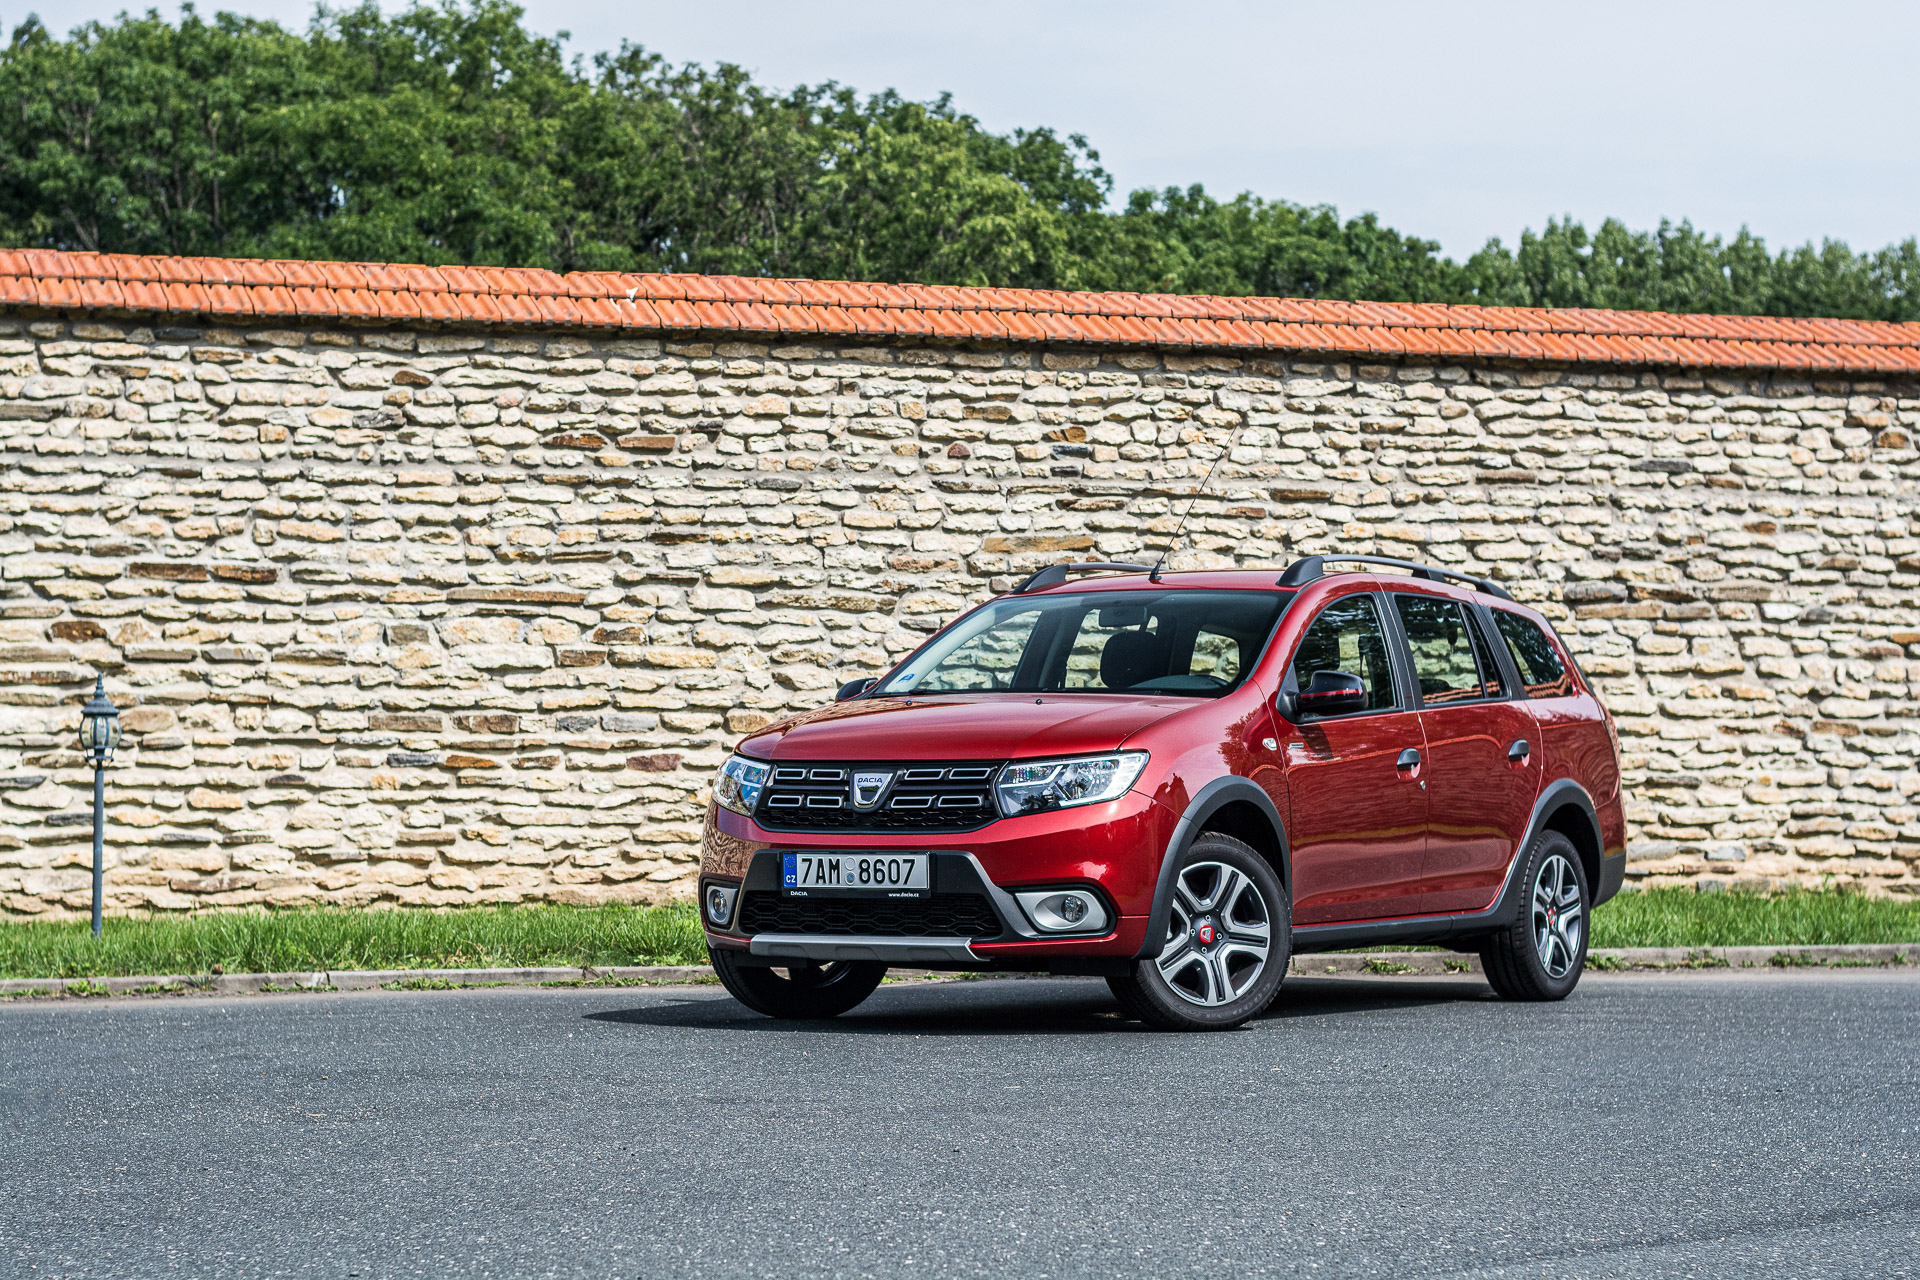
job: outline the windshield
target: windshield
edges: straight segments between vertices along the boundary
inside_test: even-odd
[[[1215,697],[1233,688],[1248,674],[1290,598],[1291,592],[1175,590],[1105,591],[1000,600],[980,609],[941,634],[873,692],[883,695],[994,692],[1147,693]]]

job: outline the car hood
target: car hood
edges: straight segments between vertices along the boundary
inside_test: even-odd
[[[839,761],[960,760],[997,760],[1094,753],[1116,749],[1132,734],[1166,717],[1197,705],[1193,698],[1071,694],[987,694],[908,698],[859,699],[814,710],[778,722],[742,741],[740,751],[762,759]]]

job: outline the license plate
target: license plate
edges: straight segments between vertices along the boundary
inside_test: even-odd
[[[783,858],[783,892],[798,896],[877,894],[890,897],[924,897],[929,891],[929,854],[910,854],[785,852]]]

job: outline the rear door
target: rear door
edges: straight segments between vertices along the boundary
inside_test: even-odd
[[[1499,892],[1539,790],[1543,755],[1538,728],[1524,700],[1515,700],[1479,610],[1469,603],[1438,594],[1394,592],[1391,620],[1401,631],[1417,685],[1428,758],[1428,835],[1416,909],[1421,912],[1468,912],[1488,907]]]
[[[1497,638],[1504,642],[1530,711],[1540,727],[1544,783],[1568,776],[1578,781],[1598,804],[1612,799],[1619,787],[1618,765],[1602,707],[1592,692],[1573,679],[1577,670],[1564,650],[1564,642],[1553,639],[1536,622],[1508,609],[1489,609]]]
[[[1333,717],[1296,713],[1291,723],[1280,724],[1288,796],[1295,923],[1307,925],[1402,915],[1414,909],[1420,891],[1428,806],[1421,758],[1425,745],[1419,715],[1395,680],[1381,595],[1362,589],[1327,601],[1306,627],[1283,680],[1282,692],[1290,694],[1308,686],[1316,670],[1341,671],[1361,678],[1368,692],[1367,709]]]

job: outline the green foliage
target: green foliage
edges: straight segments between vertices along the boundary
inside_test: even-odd
[[[542,906],[464,909],[448,911],[311,909],[270,912],[211,913],[194,916],[108,919],[97,941],[86,922],[0,922],[0,978],[49,978],[205,974],[219,964],[228,973],[706,963],[704,936],[692,905],[659,908]]]
[[[0,52],[0,244],[129,252],[685,271],[963,284],[1904,319],[1920,318],[1920,248],[1913,239],[1864,255],[1834,241],[1774,253],[1744,230],[1729,243],[1681,223],[1635,233],[1610,218],[1593,234],[1569,218],[1523,234],[1515,251],[1495,240],[1460,264],[1376,220],[1244,194],[1222,202],[1198,187],[1135,192],[1111,209],[1112,183],[1086,139],[1042,128],[995,135],[944,98],[924,103],[827,84],[774,92],[732,65],[675,67],[637,46],[569,63],[558,40],[532,35],[508,0],[442,0],[440,7],[320,9],[304,35],[225,12],[205,21],[190,8],[172,25],[154,13],[82,25],[61,41],[30,17]]]
[[[1695,947],[1768,945],[1833,945],[1920,942],[1920,900],[1869,896],[1841,890],[1795,891],[1772,895],[1738,892],[1705,893],[1679,888],[1622,893],[1593,913],[1592,947]]]

